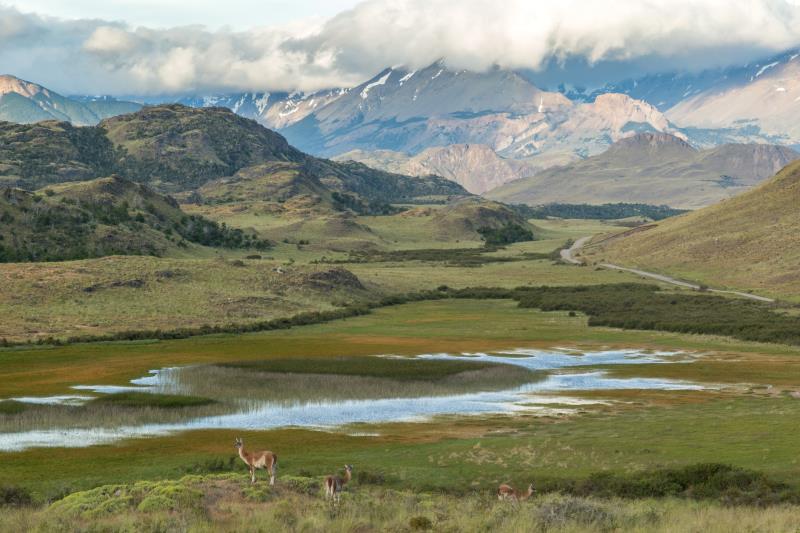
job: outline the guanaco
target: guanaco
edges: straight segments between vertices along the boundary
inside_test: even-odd
[[[337,503],[339,502],[341,492],[345,484],[346,484],[352,479],[352,465],[345,465],[345,473],[343,477],[332,475],[327,476],[325,480],[326,498],[329,498]]]
[[[510,500],[515,502],[527,500],[535,491],[532,484],[529,484],[527,492],[522,494],[511,486],[507,484],[501,484],[497,491],[498,500]]]
[[[264,469],[269,471],[270,477],[270,485],[274,485],[277,468],[277,455],[270,451],[250,452],[245,452],[243,442],[241,438],[236,438],[235,443],[235,448],[237,448],[240,458],[247,464],[250,474],[252,484],[256,483],[255,473],[256,469]]]

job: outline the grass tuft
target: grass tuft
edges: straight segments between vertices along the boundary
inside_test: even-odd
[[[410,380],[436,381],[465,372],[485,370],[497,366],[491,363],[460,361],[421,360],[417,359],[364,357],[347,357],[335,358],[327,357],[325,358],[290,358],[226,363],[217,365],[226,368],[234,368],[267,373],[310,374],[330,374],[342,376],[354,376],[392,379],[405,381]]]
[[[134,408],[153,408],[168,409],[204,406],[216,403],[214,399],[193,396],[173,395],[138,392],[127,392],[97,397],[92,403],[103,405],[107,405]]]

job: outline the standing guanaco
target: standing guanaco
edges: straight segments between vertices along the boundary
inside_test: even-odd
[[[511,486],[507,484],[501,484],[497,491],[498,500],[511,500],[515,502],[527,500],[535,491],[532,484],[530,484],[526,493],[522,494]]]
[[[261,469],[269,470],[270,475],[270,485],[274,485],[277,468],[277,455],[270,451],[250,452],[245,452],[242,438],[236,438],[235,443],[235,448],[237,448],[240,457],[247,465],[250,472],[251,479],[251,483],[255,484],[255,469]]]
[[[352,477],[352,465],[345,465],[345,473],[344,477],[332,475],[327,476],[325,480],[326,497],[338,503],[340,499],[340,495],[344,485],[350,481]]]

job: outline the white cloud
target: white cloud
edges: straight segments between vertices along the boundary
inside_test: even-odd
[[[92,33],[84,43],[84,49],[89,52],[100,53],[100,54],[109,53],[117,54],[122,53],[127,53],[133,51],[136,41],[131,33],[121,28],[109,26],[98,26]]]
[[[554,58],[586,57],[590,62],[642,60],[688,62],[694,67],[715,65],[721,52],[738,53],[744,63],[754,54],[785,49],[800,44],[800,7],[792,0],[564,0],[551,2],[522,0],[369,0],[320,23],[299,23],[237,31],[226,29],[212,31],[200,26],[154,29],[90,19],[72,20],[46,18],[0,7],[0,65],[66,92],[165,92],[250,89],[278,90],[309,89],[356,84],[388,65],[424,66],[444,56],[453,67],[483,69],[495,64],[508,67],[535,69]]]

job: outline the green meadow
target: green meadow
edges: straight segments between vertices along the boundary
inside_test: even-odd
[[[176,422],[228,413],[240,398],[278,402],[422,397],[508,389],[546,377],[517,367],[464,360],[426,361],[380,357],[566,348],[581,351],[625,349],[685,352],[678,362],[578,367],[573,372],[605,372],[608,377],[681,380],[704,386],[697,390],[620,389],[550,392],[548,407],[501,415],[441,416],[415,421],[347,425],[329,429],[288,428],[254,431],[219,429],[188,430],[85,447],[36,448],[0,454],[0,529],[245,531],[272,528],[301,531],[409,530],[584,531],[607,530],[660,531],[722,531],[738,523],[778,531],[795,528],[800,489],[795,422],[800,412],[800,364],[797,347],[709,335],[590,326],[590,317],[571,307],[546,312],[510,299],[447,298],[373,308],[368,314],[316,324],[254,333],[204,335],[181,339],[0,347],[0,398],[81,394],[95,398],[81,405],[38,405],[0,400],[0,433],[53,427],[89,428]],[[318,250],[312,245],[282,243],[259,259],[238,253],[216,258],[116,258],[41,265],[8,265],[3,273],[16,287],[0,304],[17,311],[4,334],[10,340],[36,339],[45,331],[34,319],[48,323],[47,336],[118,331],[238,323],[356,305],[381,297],[442,288],[602,285],[642,280],[633,275],[559,264],[549,257],[569,240],[610,228],[605,222],[535,221],[543,239],[475,253],[456,251],[449,265],[429,241],[357,255]],[[154,369],[189,366],[179,379],[189,392],[103,394],[71,389],[76,385],[126,385]],[[245,484],[245,467],[232,444],[241,436],[248,450],[269,449],[279,456],[278,488],[268,489],[263,471],[254,489]],[[320,478],[348,463],[357,470],[340,508],[330,508],[319,493]],[[503,481],[522,487],[534,482],[538,494],[520,506],[498,503],[493,493]],[[340,267],[354,274],[362,286],[338,290],[327,272]],[[125,263],[143,284],[119,284],[118,268]],[[663,286],[659,298],[684,302],[691,294]],[[54,289],[46,296],[40,289],[45,282]]]
[[[419,353],[477,351],[563,346],[588,350],[621,347],[692,351],[706,354],[694,362],[608,367],[612,375],[676,378],[721,385],[704,391],[594,391],[584,396],[611,402],[585,406],[578,413],[563,417],[526,414],[515,416],[446,417],[423,423],[359,426],[336,432],[285,429],[259,432],[200,431],[85,448],[40,449],[0,454],[4,481],[30,489],[40,499],[65,486],[81,490],[103,483],[168,478],[233,456],[233,437],[242,436],[254,446],[268,447],[280,455],[282,473],[324,472],[326,466],[349,462],[371,472],[381,472],[393,486],[452,491],[465,486],[485,490],[502,481],[577,479],[601,471],[629,472],[658,466],[718,462],[751,468],[790,482],[799,470],[793,454],[799,443],[791,429],[800,405],[792,395],[800,373],[795,348],[737,341],[721,337],[590,328],[584,316],[517,308],[514,302],[502,300],[448,300],[409,304],[377,310],[371,315],[277,332],[201,337],[171,341],[74,345],[61,347],[8,349],[2,352],[0,396],[66,394],[74,384],[124,384],[154,368],[179,365],[214,364],[297,374],[316,367],[321,374],[343,358],[343,373],[364,374],[362,361],[375,354],[415,355]],[[443,366],[436,381],[465,368]],[[367,372],[375,377],[387,377],[379,363]],[[414,378],[414,362],[397,379]],[[213,406],[189,406],[175,409],[209,409]]]

